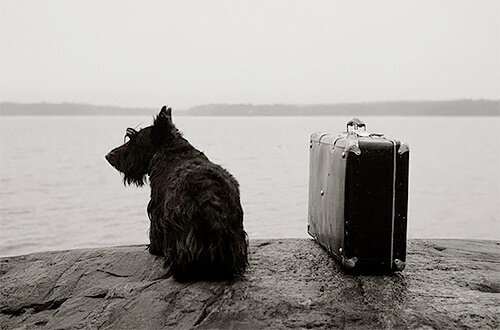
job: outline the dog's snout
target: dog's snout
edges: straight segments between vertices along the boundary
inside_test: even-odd
[[[113,159],[115,158],[114,156],[114,152],[112,151],[110,152],[105,155],[105,159],[111,164],[113,164]]]

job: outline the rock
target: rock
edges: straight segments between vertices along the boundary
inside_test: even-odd
[[[0,279],[1,291],[0,320],[3,329],[151,329],[172,328],[221,329],[346,328],[414,328],[426,329],[487,328],[495,329],[500,327],[500,242],[491,241],[437,240],[409,240],[407,267],[403,272],[390,275],[346,275],[337,263],[314,241],[305,239],[288,239],[283,240],[256,240],[251,243],[250,267],[242,279],[232,282],[207,282],[179,283],[168,276],[161,258],[150,255],[144,246],[133,246],[40,253],[1,259]]]

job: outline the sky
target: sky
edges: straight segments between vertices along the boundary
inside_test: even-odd
[[[435,0],[407,1],[327,1],[299,0],[162,1],[0,0],[0,102],[70,102],[139,107],[156,107],[165,103],[179,109],[207,103],[304,104],[410,100],[442,100],[472,98],[500,99],[500,1],[449,1]]]

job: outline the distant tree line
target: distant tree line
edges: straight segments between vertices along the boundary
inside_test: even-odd
[[[330,104],[302,105],[284,104],[264,105],[242,104],[211,104],[195,106],[185,110],[178,110],[175,115],[204,116],[349,116],[353,115],[360,116],[500,116],[500,100],[471,100],[465,99],[463,100],[441,101],[405,101],[358,103]],[[158,108],[132,108],[109,106],[102,106],[74,103],[61,103],[57,104],[47,103],[22,104],[17,103],[0,103],[0,115],[4,116],[13,115],[21,115],[25,116],[36,115],[55,115],[59,116],[74,115],[107,115],[111,116],[120,115],[129,115],[152,116],[157,113]]]
[[[73,103],[33,103],[29,104],[15,103],[0,103],[0,115],[18,115],[29,116],[33,115],[54,116],[83,115],[81,116],[104,115],[152,115],[157,113],[159,108],[157,109],[143,108],[130,108],[110,106],[100,106],[87,104]]]
[[[187,114],[191,115],[224,116],[336,116],[347,116],[355,114],[361,116],[476,116],[500,116],[500,101],[484,100],[455,100],[451,101],[415,101],[387,102],[359,103],[331,104],[303,105],[285,105],[281,104],[271,105],[263,105],[241,104],[234,105],[224,104],[216,104],[204,105],[193,107],[187,110]]]

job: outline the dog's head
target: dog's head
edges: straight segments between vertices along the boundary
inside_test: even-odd
[[[125,138],[126,142],[122,145],[109,152],[105,157],[108,162],[120,172],[124,174],[124,184],[135,184],[140,187],[146,183],[146,175],[148,174],[151,160],[153,156],[159,148],[171,142],[176,138],[182,136],[173,123],[171,115],[172,108],[163,106],[159,113],[154,119],[153,125],[142,129],[138,131],[132,128],[127,128]]]

